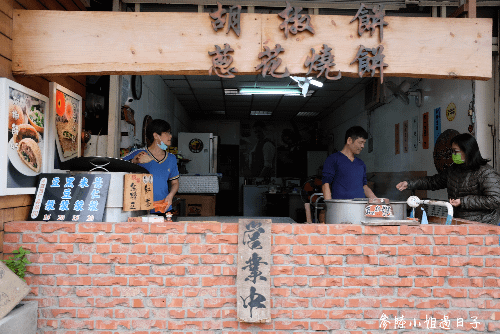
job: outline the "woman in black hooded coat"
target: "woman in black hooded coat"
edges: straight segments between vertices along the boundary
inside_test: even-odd
[[[464,133],[456,136],[452,140],[452,155],[454,164],[436,175],[412,180],[404,181],[397,184],[396,188],[401,191],[407,189],[437,190],[447,188],[449,201],[454,208],[454,216],[463,219],[496,225],[500,224],[500,174],[487,164],[489,160],[482,158],[476,139],[468,133]]]

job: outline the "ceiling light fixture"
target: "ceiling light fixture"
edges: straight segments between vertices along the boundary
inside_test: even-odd
[[[251,110],[250,115],[263,116],[268,116],[272,115],[272,112],[270,111],[252,111]]]
[[[296,115],[296,117],[315,117],[319,115],[319,112],[298,112]]]
[[[299,96],[303,93],[300,88],[290,88],[269,87],[265,88],[250,88],[228,89],[224,89],[224,94],[227,95],[274,95],[295,96]],[[305,96],[311,96],[314,92],[314,90],[309,90]]]
[[[309,88],[310,84],[311,84],[320,88],[323,86],[323,83],[310,77],[302,77],[290,76],[291,79],[297,82],[298,86],[302,89],[302,94],[305,98],[308,93]]]
[[[279,95],[294,96],[298,96],[301,94],[301,90],[296,88],[240,88],[239,93],[243,95]]]

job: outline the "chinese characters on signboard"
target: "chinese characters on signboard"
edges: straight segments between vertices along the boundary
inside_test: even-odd
[[[271,321],[270,308],[270,283],[271,231],[271,220],[265,220],[239,219],[238,251],[237,293],[238,317],[239,321],[256,323],[267,322]]]
[[[56,221],[102,221],[109,187],[110,175],[102,174],[81,174],[77,175],[63,174],[41,174],[32,211],[30,216],[31,220]]]
[[[358,63],[358,74],[361,78],[367,71],[373,77],[378,69],[381,82],[383,82],[383,69],[389,65],[382,61],[385,57],[383,44],[370,49],[361,44],[356,55],[350,64]],[[284,21],[279,25],[279,29],[284,30],[284,34],[287,39],[289,34],[295,35],[306,30],[314,35],[315,31],[309,14],[300,14],[302,7],[293,7],[286,1],[286,8],[277,15]],[[350,23],[358,19],[358,33],[360,37],[365,31],[369,31],[371,37],[378,26],[380,41],[383,41],[383,27],[389,24],[384,19],[385,15],[383,5],[376,5],[372,8],[368,8],[362,3],[360,8]],[[332,71],[334,56],[331,52],[332,48],[325,44],[317,55],[315,50],[311,48],[312,56],[306,59],[304,66],[309,68],[307,75],[313,70],[318,72],[317,78],[324,74],[328,80],[337,80],[341,78],[341,71],[335,76],[330,76],[328,72]],[[234,58],[227,53],[235,51],[225,42],[223,50],[219,45],[215,45],[215,51],[207,52],[212,58],[212,66],[209,70],[209,76],[214,73],[223,78],[233,78],[238,69],[231,67]],[[280,44],[276,44],[274,50],[264,45],[264,51],[257,54],[262,63],[255,67],[256,71],[260,70],[263,77],[269,74],[276,78],[287,78],[290,74],[286,66],[283,73],[276,72],[282,61],[277,55],[285,51]],[[240,36],[240,20],[241,6],[231,6],[228,13],[219,2],[217,11],[209,14],[212,20],[212,27],[216,31],[223,29],[228,20],[227,34],[232,28],[238,37]]]
[[[426,316],[426,321],[420,321],[420,319],[405,319],[403,315],[400,317],[395,317],[394,322],[392,322],[388,316],[383,313],[379,320],[379,328],[385,330],[396,329],[408,329],[417,328],[434,329],[449,330],[459,328],[464,328],[464,318],[457,318],[456,321],[453,320],[444,314],[443,319],[437,319],[433,317]],[[473,320],[469,323],[473,329],[478,330],[478,327],[481,323],[478,321],[476,316],[471,316]]]
[[[128,211],[149,210],[153,209],[153,176],[150,174],[125,174],[124,177],[123,204],[123,211]]]

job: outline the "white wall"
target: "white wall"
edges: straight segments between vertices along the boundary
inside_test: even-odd
[[[130,106],[135,112],[136,131],[135,138],[138,142],[142,141],[142,124],[145,116],[149,115],[154,119],[163,119],[171,124],[173,137],[172,145],[177,146],[177,132],[187,132],[192,131],[190,127],[192,123],[188,114],[161,78],[160,76],[154,75],[149,76],[142,76],[143,86],[142,96],[140,100],[131,102]],[[123,76],[127,79],[130,80],[130,76]]]
[[[421,107],[416,107],[415,99],[411,96],[409,105],[404,104],[401,100],[395,99],[391,102],[376,109],[371,115],[371,132],[373,136],[373,153],[368,153],[367,145],[359,157],[366,163],[368,172],[426,171],[428,175],[434,175],[437,171],[434,165],[433,153],[434,147],[434,131],[433,127],[434,109],[441,106],[441,132],[452,128],[462,133],[467,132],[471,121],[467,113],[472,96],[472,82],[468,80],[440,80],[422,79],[417,87],[424,91],[424,99]],[[364,92],[360,92],[322,122],[324,134],[334,134],[334,149],[341,150],[344,144],[344,136],[347,129],[352,126],[359,125],[367,129],[368,125],[368,114],[364,109]],[[478,140],[484,156],[491,157],[491,136],[483,130],[490,118],[493,119],[493,110],[490,106],[488,94],[492,95],[491,83],[487,82],[477,85],[482,94],[476,94],[476,107],[479,133]],[[409,153],[403,153],[403,121],[408,120],[411,133],[411,121],[414,116],[418,116],[419,124],[419,143],[417,152],[411,150],[412,139],[409,135]],[[422,149],[422,116],[425,112],[429,112],[429,149]],[[453,121],[449,121],[446,117],[446,109],[450,102],[456,103],[457,115]],[[400,136],[400,153],[395,155],[395,126],[399,122]],[[447,199],[446,190],[428,192],[429,198]],[[399,84],[403,78],[384,78]],[[409,83],[414,83],[417,79],[408,78]],[[478,103],[479,98],[484,102]]]
[[[494,102],[495,104],[495,89],[494,80],[492,79],[488,81],[476,81],[476,93],[475,97],[476,115],[476,131],[479,148],[483,158],[493,159],[493,139],[491,127],[487,125],[495,125],[494,111],[495,109]]]

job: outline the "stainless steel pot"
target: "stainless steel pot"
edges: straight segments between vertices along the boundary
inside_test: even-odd
[[[394,217],[365,217],[365,208],[368,203],[368,199],[343,200],[339,199],[332,199],[330,200],[324,200],[326,206],[325,221],[328,224],[360,224],[364,221],[398,220],[403,220],[407,218],[407,203],[404,201],[389,201],[393,209]]]

